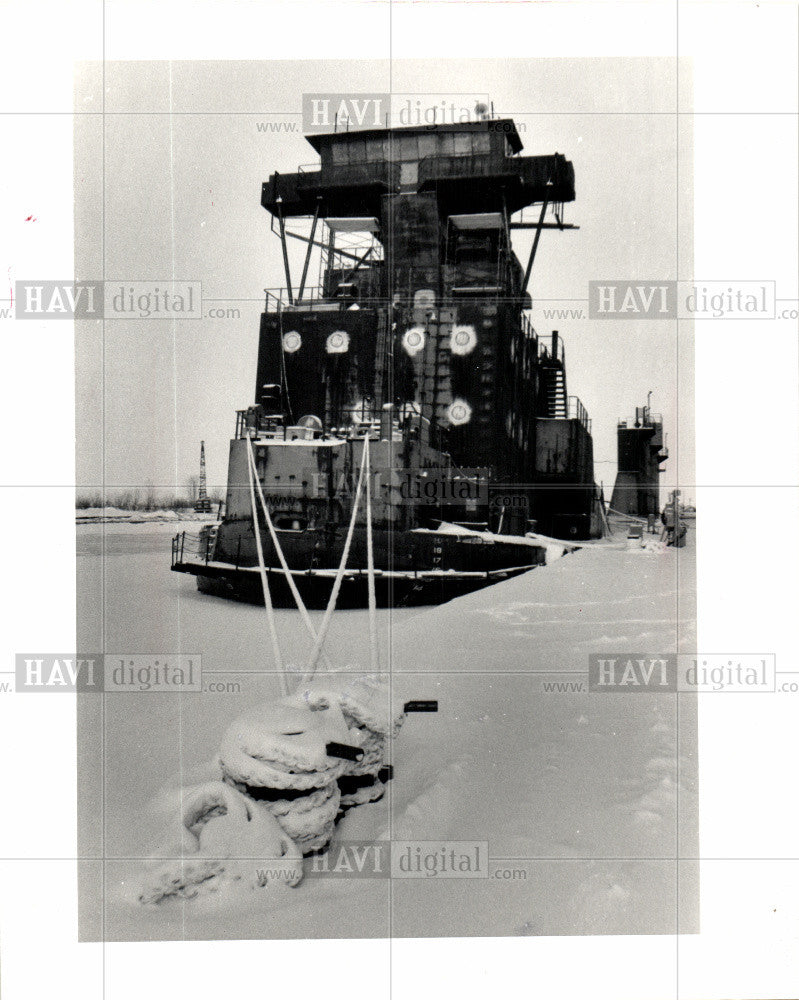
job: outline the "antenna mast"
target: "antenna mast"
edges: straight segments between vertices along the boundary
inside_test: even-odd
[[[198,495],[194,506],[195,512],[202,513],[211,513],[211,503],[207,493],[207,487],[206,464],[204,446],[204,441],[201,441],[200,468]]]

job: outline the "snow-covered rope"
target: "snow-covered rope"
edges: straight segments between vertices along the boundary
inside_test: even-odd
[[[321,649],[326,637],[333,611],[335,608],[348,559],[358,509],[363,486],[364,473],[368,451],[368,434],[364,441],[364,449],[362,457],[361,467],[352,508],[352,513],[340,563],[322,623],[315,643],[309,658],[308,665],[300,683],[304,685],[310,682],[315,672]]]
[[[366,485],[365,498],[366,506],[367,574],[370,646],[371,669],[375,673],[379,671],[379,652],[377,628],[375,581],[372,520],[371,497],[371,471],[369,449],[369,439],[368,434],[365,440],[363,463],[366,467]]]
[[[317,638],[317,634],[290,570],[268,509],[260,480],[257,474],[254,455],[250,438],[248,437],[247,442],[250,473],[256,483],[258,495],[272,542],[277,554],[287,582],[301,617],[314,643]],[[324,663],[327,668],[333,670],[332,664],[323,650],[321,654]]]
[[[259,569],[266,611],[271,646],[276,668],[279,673],[282,695],[288,695],[288,686],[283,664],[275,622],[274,613],[265,565],[255,496],[253,467],[248,463],[250,497],[254,531],[259,565]]]

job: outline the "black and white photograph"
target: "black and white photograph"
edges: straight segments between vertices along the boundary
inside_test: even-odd
[[[393,62],[391,92],[382,93],[388,67],[375,63],[213,64],[108,64],[109,100],[119,104],[104,135],[106,272],[154,278],[115,285],[103,340],[91,315],[77,321],[78,478],[78,647],[121,651],[109,668],[119,693],[102,710],[92,690],[78,695],[79,830],[88,848],[103,847],[105,869],[86,863],[80,883],[82,930],[114,939],[605,934],[674,932],[677,893],[685,931],[696,921],[697,880],[668,855],[696,856],[696,699],[670,697],[679,660],[695,650],[695,508],[679,474],[693,460],[691,324],[659,315],[690,255],[690,151],[663,114],[535,115],[531,96],[581,78],[624,103],[671,93],[680,65],[674,60]],[[79,120],[76,141],[76,263],[91,272],[100,215],[93,194],[100,123]],[[237,107],[253,92],[275,95],[275,110],[262,121],[200,111],[215,94]],[[75,106],[97,98],[98,66],[80,67]],[[588,304],[576,294],[597,273],[636,277],[592,286]],[[440,96],[402,92],[419,79],[442,85]],[[618,184],[619,149],[628,149],[629,184]],[[103,421],[97,424],[90,386],[104,391]],[[487,92],[442,91],[479,78]],[[103,462],[105,504],[91,492]],[[205,276],[194,282],[152,280],[160,274]],[[665,285],[637,285],[646,273],[665,276]]]
[[[100,998],[230,993],[270,985],[296,995],[423,997],[529,991],[550,997],[791,998],[799,968],[794,796],[790,795],[799,673],[792,621],[797,593],[799,209],[799,7],[783,3],[495,3],[452,0],[132,5],[106,0],[76,7],[73,23],[47,5],[9,5],[19,28],[38,12],[57,57],[10,70],[2,109],[12,161],[2,195],[8,240],[0,321],[6,333],[6,656],[0,679],[7,777],[0,946],[2,989],[13,999],[59,991]]]

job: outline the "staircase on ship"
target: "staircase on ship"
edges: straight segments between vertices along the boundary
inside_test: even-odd
[[[557,418],[564,419],[568,417],[568,399],[565,368],[565,354],[562,342],[558,335],[557,331],[552,331],[551,346],[542,347],[539,354],[539,373],[543,411],[542,416],[549,418]]]

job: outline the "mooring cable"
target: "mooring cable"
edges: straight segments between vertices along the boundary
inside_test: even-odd
[[[357,484],[355,497],[353,501],[352,513],[339,568],[334,583],[322,623],[313,649],[309,658],[307,669],[301,680],[301,686],[309,683],[315,672],[320,652],[328,630],[333,611],[335,608],[347,563],[363,486],[364,474],[368,452],[368,431],[365,440],[360,472]]]
[[[317,640],[317,634],[301,595],[297,587],[286,559],[266,503],[261,483],[257,473],[251,439],[247,437],[248,457],[251,475],[254,477],[259,498],[269,532],[288,585],[297,606],[298,610],[313,642]],[[323,649],[321,653],[324,664],[328,669],[332,670],[333,666]]]
[[[254,473],[252,465],[248,462],[249,486],[254,533],[259,564],[259,568],[272,650],[276,668],[279,673],[282,695],[288,695],[288,685],[281,655],[269,585],[266,571],[257,513],[254,484]]]

